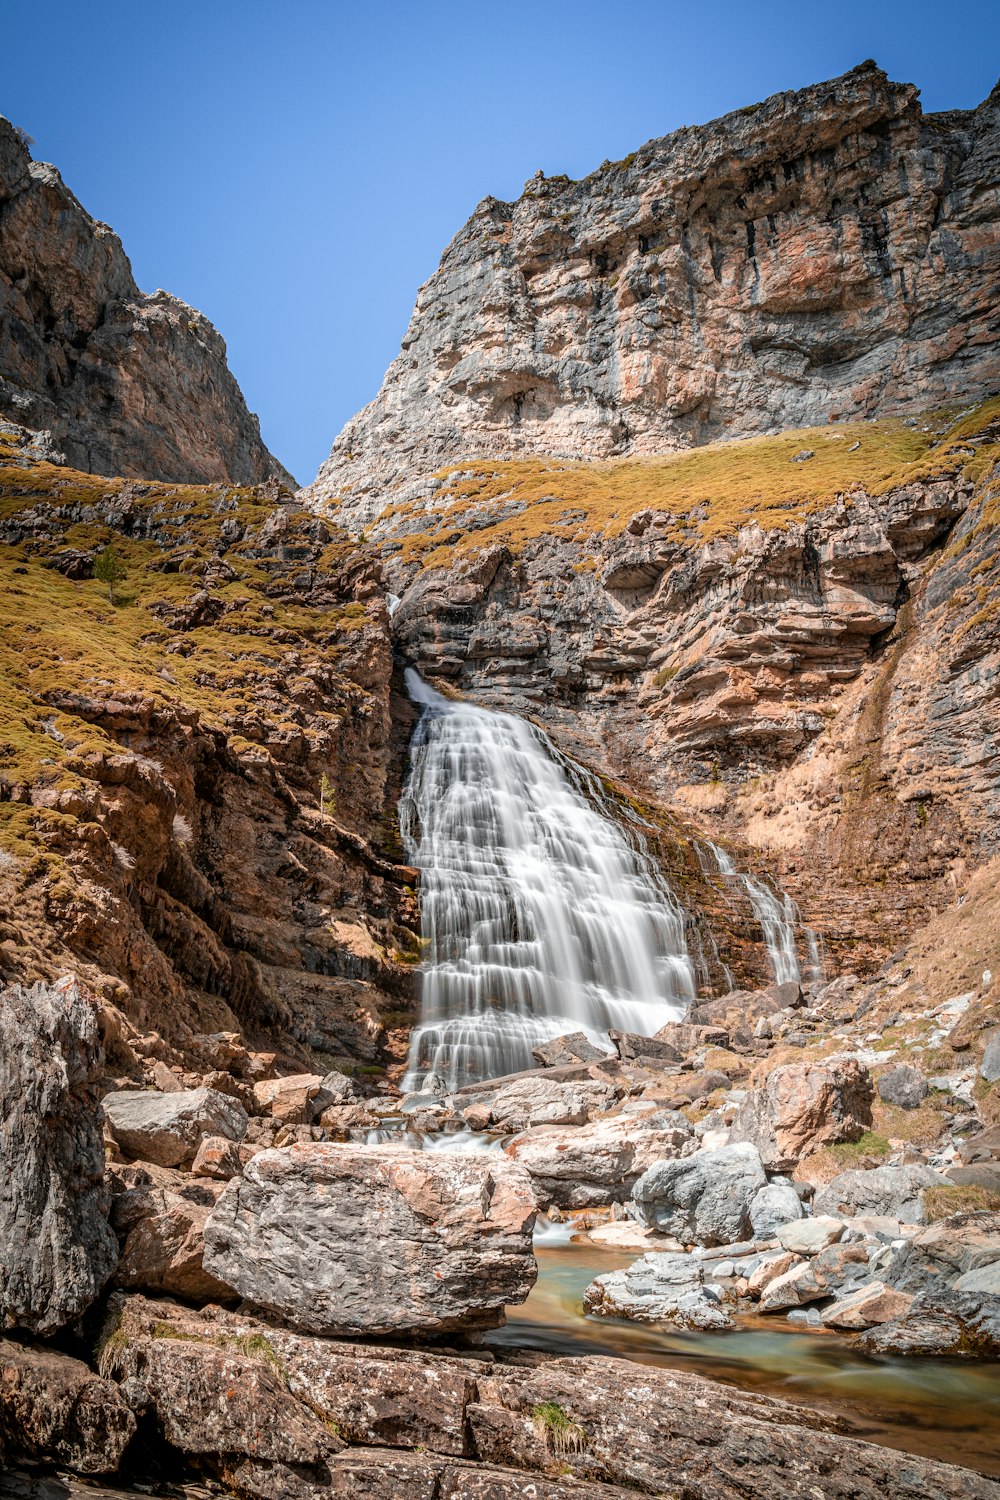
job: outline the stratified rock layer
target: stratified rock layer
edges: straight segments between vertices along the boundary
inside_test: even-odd
[[[607,163],[582,181],[536,175],[515,205],[487,197],[447,248],[439,270],[421,290],[403,345],[375,401],[345,427],[310,494],[337,503],[345,520],[364,527],[392,496],[429,492],[431,472],[459,458],[545,454],[587,458],[656,453],[679,446],[980,396],[996,381],[999,252],[994,188],[1000,172],[997,92],[976,111],[923,116],[914,86],[893,83],[871,62],[843,76],[650,142],[620,163]]]
[[[249,412],[227,363],[225,344],[209,320],[164,290],[145,296],[136,285],[127,256],[111,228],[90,218],[51,165],[34,162],[12,125],[0,117],[0,412],[29,427],[45,430],[73,464],[90,472],[181,481],[255,483],[271,478],[293,481],[262,443],[257,418]]]
[[[96,1081],[103,1061],[96,1010],[70,978],[54,985],[8,986],[0,996],[0,1324],[48,1336],[89,1308],[108,1279],[117,1261],[118,1245],[108,1223],[109,1195],[104,1180],[104,1155]]]

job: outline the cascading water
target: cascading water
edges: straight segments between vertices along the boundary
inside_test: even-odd
[[[762,929],[774,978],[777,983],[800,980],[802,976],[797,952],[796,935],[799,914],[790,896],[776,892],[755,876],[737,871],[729,854],[712,842],[708,844],[720,875],[739,884],[747,895],[755,915]],[[810,978],[822,978],[822,966],[817,935],[810,929],[804,929],[804,935],[810,960]]]
[[[413,1031],[406,1088],[415,1089],[430,1071],[452,1086],[532,1066],[531,1048],[566,1031],[583,1030],[596,1040],[612,1026],[648,1035],[682,1015],[696,993],[681,910],[647,854],[628,840],[610,813],[601,813],[601,786],[561,756],[544,734],[520,718],[449,700],[431,690],[411,668],[406,675],[409,694],[424,710],[413,739],[411,771],[400,807],[401,830],[410,861],[421,873],[422,932],[426,947],[421,1024]]]

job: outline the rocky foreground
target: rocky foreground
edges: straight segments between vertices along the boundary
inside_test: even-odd
[[[903,966],[870,984],[841,979],[806,996],[796,984],[723,996],[648,1039],[618,1032],[608,1055],[577,1034],[540,1048],[536,1070],[449,1093],[430,1077],[422,1094],[374,1093],[345,1074],[290,1074],[230,1033],[200,1039],[214,1066],[199,1076],[151,1064],[146,1087],[108,1073],[101,1047],[102,1011],[74,980],[1,994],[3,1122],[0,1452],[20,1478],[4,1492],[48,1498],[47,1473],[131,1482],[210,1481],[241,1500],[347,1495],[550,1496],[682,1493],[689,1496],[995,1496],[1000,1485],[970,1472],[854,1441],[830,1415],[727,1389],[691,1375],[605,1358],[521,1357],[484,1348],[476,1338],[528,1295],[536,1275],[531,1233],[540,1212],[640,1256],[628,1269],[597,1277],[585,1295],[591,1313],[680,1328],[725,1329],[754,1313],[821,1326],[871,1352],[1000,1355],[1000,1033],[995,998],[963,994],[924,1017],[891,1011]],[[419,1149],[458,1131],[452,1150]],[[949,1072],[934,1072],[942,1048],[953,1058]]]

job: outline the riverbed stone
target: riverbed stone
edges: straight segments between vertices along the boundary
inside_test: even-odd
[[[536,1206],[527,1173],[508,1158],[496,1154],[436,1153],[332,1144],[304,1144],[259,1153],[246,1165],[243,1177],[230,1182],[205,1226],[205,1268],[249,1301],[308,1332],[376,1335],[493,1326],[502,1322],[504,1305],[524,1301],[537,1275],[530,1241]]]
[[[660,1232],[676,1237],[682,1244],[727,1245],[744,1239],[751,1232],[750,1203],[767,1181],[757,1148],[747,1142],[701,1151],[681,1159],[654,1163],[634,1185],[630,1210],[639,1221]]]
[[[693,1144],[693,1127],[684,1115],[673,1111],[654,1111],[644,1114],[608,1116],[578,1127],[538,1127],[517,1136],[506,1146],[506,1153],[527,1171],[541,1207],[554,1204],[562,1208],[585,1208],[627,1200],[636,1181],[654,1161],[674,1157]]]
[[[872,1083],[869,1071],[852,1058],[830,1063],[794,1063],[774,1068],[763,1087],[749,1091],[740,1104],[731,1127],[730,1141],[750,1141],[757,1147],[766,1170],[779,1171],[794,1167],[802,1157],[825,1146],[858,1138],[872,1125]]]
[[[71,976],[51,985],[9,986],[0,991],[0,1328],[18,1328],[47,1337],[75,1319],[94,1301],[112,1273],[119,1251],[108,1221],[110,1197],[105,1181],[105,1158],[97,1083],[104,1066],[97,1008]]]
[[[1000,1298],[959,1291],[940,1285],[916,1296],[903,1316],[874,1327],[861,1335],[857,1343],[868,1353],[996,1359],[1000,1352]]]
[[[891,1268],[886,1273],[886,1280],[897,1289],[916,1294],[932,1291],[938,1286],[946,1285],[955,1289],[1000,1294],[1000,1285],[996,1285],[1000,1272],[1000,1212],[979,1212],[955,1215],[926,1227],[896,1250]]]
[[[192,1163],[204,1136],[221,1136],[237,1142],[247,1133],[248,1115],[238,1100],[215,1089],[199,1088],[166,1094],[151,1090],[125,1090],[105,1095],[102,1101],[104,1112],[115,1140],[128,1157],[167,1167],[183,1166]]]
[[[705,1288],[704,1265],[690,1255],[648,1252],[629,1267],[598,1276],[584,1292],[584,1310],[589,1313],[644,1323],[669,1323],[686,1329],[718,1329],[732,1326],[732,1320],[721,1300]]]
[[[325,1104],[320,1098],[325,1080],[319,1074],[303,1073],[258,1081],[253,1086],[253,1096],[259,1111],[287,1124],[310,1124]]]
[[[926,1166],[912,1164],[882,1166],[869,1169],[852,1169],[840,1174],[816,1193],[813,1206],[816,1215],[885,1215],[910,1224],[926,1223],[924,1196],[929,1188],[950,1185],[944,1175]]]
[[[882,1281],[871,1281],[864,1284],[822,1311],[821,1320],[824,1325],[852,1332],[859,1331],[904,1317],[913,1302],[912,1296],[887,1286]]]
[[[787,1222],[776,1227],[775,1234],[783,1249],[798,1255],[809,1256],[818,1254],[841,1239],[847,1227],[841,1218],[828,1215],[818,1214],[813,1217]]]

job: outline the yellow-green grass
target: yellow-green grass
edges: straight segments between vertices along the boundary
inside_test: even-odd
[[[657,457],[578,462],[562,459],[530,458],[505,461],[471,461],[439,471],[435,511],[426,517],[422,531],[393,539],[404,561],[418,560],[426,567],[446,567],[458,554],[502,543],[516,553],[543,534],[580,542],[596,533],[617,536],[638,511],[647,508],[665,512],[673,521],[666,535],[673,541],[698,545],[734,535],[750,521],[766,529],[781,528],[828,507],[839,495],[850,505],[852,491],[877,496],[907,483],[966,468],[977,481],[1000,456],[1000,442],[986,442],[972,452],[965,443],[1000,418],[1000,397],[959,418],[953,410],[928,413],[913,427],[900,420],[845,423],[785,432],[777,436],[717,443]],[[386,523],[420,516],[422,503],[389,506],[379,519]],[[488,523],[489,511],[502,505],[519,507],[516,514]],[[811,449],[813,457],[795,463],[795,454]]]

